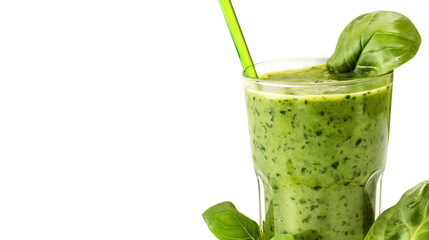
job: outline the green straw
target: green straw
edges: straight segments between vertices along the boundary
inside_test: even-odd
[[[220,4],[228,26],[235,45],[243,68],[246,75],[253,78],[258,78],[257,72],[254,67],[252,59],[245,40],[241,29],[238,21],[233,7],[230,0],[219,0]]]

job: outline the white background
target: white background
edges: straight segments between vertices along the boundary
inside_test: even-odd
[[[201,218],[201,213],[212,204],[227,200],[234,202],[240,211],[256,220],[258,216],[257,185],[251,160],[241,76],[241,67],[217,0],[112,1],[81,0],[67,1],[15,1],[0,2],[0,240],[127,239],[214,239]],[[387,0],[336,1],[234,0],[234,5],[255,62],[273,59],[312,56],[329,56],[333,52],[338,36],[347,23],[360,14],[376,10],[394,10],[407,15],[419,29],[423,40],[419,53],[413,60],[397,69],[395,76],[389,156],[383,187],[383,209],[393,205],[406,190],[429,177],[428,139],[429,131],[427,114],[428,104],[429,14],[422,0],[395,1]]]

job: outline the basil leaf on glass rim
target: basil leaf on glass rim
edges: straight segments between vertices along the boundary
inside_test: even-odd
[[[383,212],[377,219],[370,229],[364,240],[429,240],[429,181],[426,181],[419,184],[405,193],[397,204]]]
[[[231,202],[222,202],[211,207],[205,211],[202,215],[206,223],[211,231],[218,239],[223,240],[260,240],[260,236],[261,236],[258,224],[238,211],[235,207]]]
[[[405,16],[397,12],[385,11],[375,11],[358,17],[348,24],[341,34],[338,41],[335,52],[327,61],[327,66],[330,71],[340,73],[349,72],[375,74],[380,75],[391,71],[408,61],[415,56],[420,46],[421,40],[420,34],[412,22]]]

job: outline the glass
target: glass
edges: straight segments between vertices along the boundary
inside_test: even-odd
[[[288,233],[299,235],[298,239],[347,240],[362,240],[380,211],[380,192],[382,175],[385,167],[388,143],[392,89],[393,73],[378,76],[344,81],[323,82],[318,79],[312,79],[307,83],[289,81],[283,82],[249,78],[243,74],[253,163],[258,180],[260,200],[260,225],[264,240],[269,239],[276,235]],[[302,68],[326,63],[326,59],[320,58],[271,61],[255,65],[258,74],[262,74]]]

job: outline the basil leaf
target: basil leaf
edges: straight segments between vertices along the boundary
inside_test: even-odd
[[[270,239],[272,240],[294,240],[294,239],[293,235],[289,234],[282,234],[281,235],[277,235],[274,237]]]
[[[327,64],[329,70],[335,72],[348,72],[376,74],[382,74],[387,73],[398,67],[408,61],[415,56],[419,48],[421,42],[421,38],[418,31],[412,22],[405,16],[397,12],[385,11],[376,11],[359,16],[346,26],[339,38],[335,51],[332,56],[328,59]]]
[[[222,202],[211,207],[205,211],[202,215],[206,223],[211,231],[218,239],[223,240],[259,240],[261,235],[258,224],[238,211],[235,207],[231,202]]]
[[[429,240],[429,181],[426,181],[416,186],[405,193],[397,204],[382,213],[372,226],[369,231],[364,240]]]

